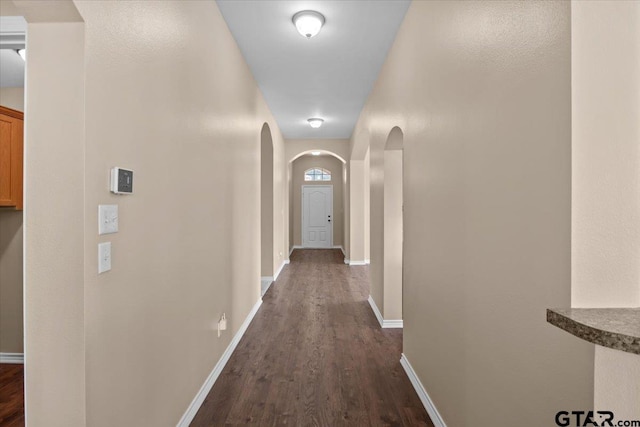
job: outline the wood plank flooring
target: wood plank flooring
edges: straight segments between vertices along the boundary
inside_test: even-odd
[[[24,412],[24,367],[20,364],[0,364],[0,426],[5,427],[21,427],[25,425]]]
[[[295,250],[290,263],[264,296],[264,302],[190,426],[262,425],[267,426],[433,426],[399,362],[402,344],[402,329],[381,329],[367,301],[369,291],[368,267],[346,267],[340,250]]]

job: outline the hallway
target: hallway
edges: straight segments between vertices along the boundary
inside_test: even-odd
[[[390,425],[433,426],[399,363],[402,345],[402,331],[398,329],[381,329],[368,303],[368,267],[346,267],[340,250],[295,250],[291,256],[291,262],[265,295],[263,304],[191,425],[196,426],[241,425],[251,424],[260,425],[376,426]]]

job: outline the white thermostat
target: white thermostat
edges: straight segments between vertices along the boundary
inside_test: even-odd
[[[133,190],[133,171],[117,167],[111,168],[111,192],[118,194],[132,194]]]

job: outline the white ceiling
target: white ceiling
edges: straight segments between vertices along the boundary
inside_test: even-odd
[[[218,5],[250,68],[285,138],[293,139],[312,138],[349,138],[368,95],[371,90],[411,0],[344,0],[340,1],[316,0],[303,1],[291,0],[280,1],[268,0],[217,0]],[[298,33],[292,22],[292,16],[300,10],[316,10],[325,16],[326,22],[319,35],[307,40]],[[326,121],[320,129],[311,129],[306,120],[311,117],[322,117]]]
[[[16,49],[24,47],[26,27],[26,21],[21,17],[12,17],[2,16],[0,19],[0,87],[24,87],[24,82],[25,64],[21,57],[17,54]]]

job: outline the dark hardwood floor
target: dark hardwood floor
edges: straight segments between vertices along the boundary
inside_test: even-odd
[[[340,250],[295,250],[290,263],[264,296],[264,302],[190,426],[264,425],[323,426],[433,426],[399,362],[402,344],[402,329],[381,329],[368,303],[368,267],[346,267]]]
[[[0,426],[5,427],[16,427],[25,425],[24,414],[24,369],[22,364],[0,364]]]

